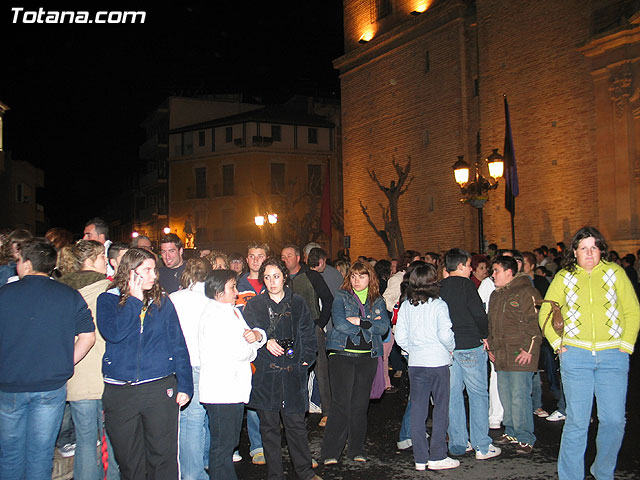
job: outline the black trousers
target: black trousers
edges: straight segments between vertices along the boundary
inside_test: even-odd
[[[106,384],[103,396],[103,406],[105,414],[105,426],[113,446],[114,453],[120,469],[122,480],[176,480],[178,476],[178,427],[179,407],[176,402],[177,382],[173,375],[155,381],[138,385],[125,385],[121,386]]]
[[[322,459],[334,458],[339,459],[348,437],[348,447],[347,456],[351,458],[361,455],[365,456],[364,445],[367,427],[367,412],[372,384],[377,368],[377,358],[372,358],[368,352],[354,356],[346,356],[337,354],[329,356],[329,367],[332,395],[331,414],[328,418],[322,445]]]
[[[283,469],[281,439],[280,418],[282,418],[289,452],[297,477],[301,480],[311,480],[314,476],[304,413],[295,414],[278,411],[257,410],[260,421],[260,428],[265,458],[267,466],[268,480],[281,480],[285,478]]]
[[[330,411],[331,401],[331,389],[329,375],[328,359],[326,349],[326,334],[323,329],[316,325],[316,332],[318,347],[318,352],[315,367],[316,378],[317,378],[323,416],[328,416]]]

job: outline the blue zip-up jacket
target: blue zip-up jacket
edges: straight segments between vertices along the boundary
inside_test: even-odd
[[[340,289],[335,295],[332,307],[332,315],[333,329],[328,333],[326,350],[342,351],[346,348],[347,338],[350,338],[354,345],[360,345],[360,331],[364,340],[372,343],[371,357],[383,356],[382,336],[386,334],[389,327],[389,321],[385,303],[382,297],[375,299],[372,306],[368,299],[364,306],[365,316],[361,315],[358,302],[351,292]],[[366,325],[371,324],[368,328],[351,324],[346,317],[360,317],[362,322]]]
[[[142,322],[140,318],[143,302],[134,297],[128,297],[124,306],[119,306],[120,297],[116,288],[99,295],[97,302],[97,325],[106,343],[106,350],[103,359],[102,372],[105,377],[126,382],[138,382],[176,374],[178,391],[193,396],[193,381],[190,360],[186,344],[173,303],[168,297],[163,297],[160,308],[154,302],[150,305]]]

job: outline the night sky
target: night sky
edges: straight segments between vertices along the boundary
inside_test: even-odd
[[[4,146],[16,160],[26,160],[45,170],[45,212],[52,225],[81,230],[85,220],[103,210],[110,194],[121,182],[120,176],[139,168],[138,148],[145,138],[140,124],[167,96],[242,92],[268,103],[282,102],[295,93],[339,96],[338,74],[330,62],[343,54],[342,4],[341,0],[236,2],[218,0],[204,4],[175,3],[171,5],[105,2],[102,6],[90,1],[75,7],[63,2],[7,3],[0,9],[0,100],[12,109],[5,115]],[[45,3],[47,10],[89,10],[91,15],[100,10],[146,10],[146,24],[125,25],[69,24],[14,24],[12,7],[36,10]]]

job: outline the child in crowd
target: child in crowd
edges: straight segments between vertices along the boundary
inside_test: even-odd
[[[439,470],[458,467],[460,462],[447,456],[446,432],[448,427],[449,391],[449,368],[455,343],[447,305],[439,296],[439,289],[437,271],[433,265],[425,264],[417,267],[410,273],[407,298],[400,307],[396,329],[396,341],[400,347],[408,353],[411,405],[411,434],[416,470]],[[429,409],[429,399],[432,395],[434,404],[432,434],[430,443],[425,433],[425,424]]]

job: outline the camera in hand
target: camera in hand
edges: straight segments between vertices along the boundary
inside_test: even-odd
[[[277,342],[284,350],[285,352],[285,356],[288,358],[293,358],[294,354],[295,354],[294,347],[294,339],[290,338],[286,338],[284,339],[278,339]]]

